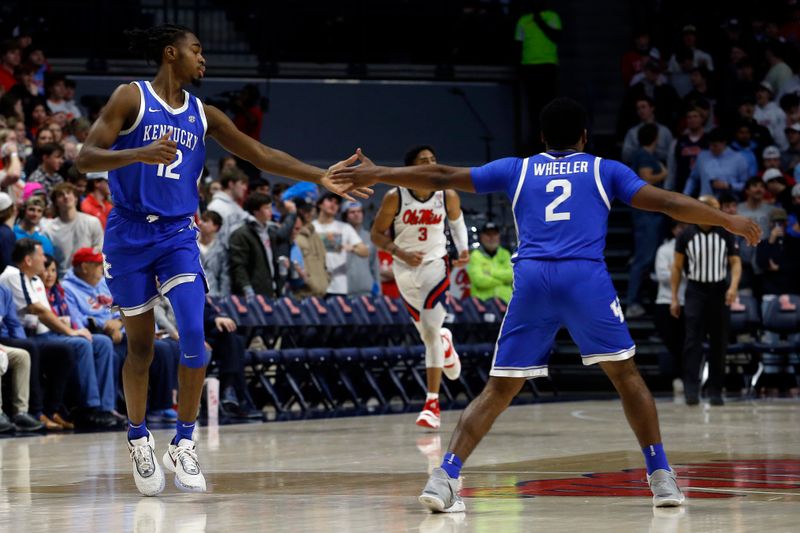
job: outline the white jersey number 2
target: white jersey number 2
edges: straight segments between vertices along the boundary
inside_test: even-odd
[[[176,159],[172,163],[165,167],[165,164],[159,164],[157,170],[157,176],[176,180],[180,179],[180,174],[173,172],[173,169],[177,167],[182,161],[182,154],[181,150],[176,150]]]
[[[570,220],[570,212],[554,212],[557,207],[571,196],[571,183],[565,179],[555,179],[547,183],[546,188],[546,192],[550,193],[555,192],[556,189],[561,189],[561,194],[546,206],[546,211],[545,218],[546,222],[557,221]]]

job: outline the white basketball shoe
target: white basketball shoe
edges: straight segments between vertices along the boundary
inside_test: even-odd
[[[157,461],[154,450],[155,446],[154,440],[152,434],[148,431],[147,437],[142,437],[128,442],[128,446],[133,468],[133,474],[136,486],[140,493],[146,496],[154,496],[162,492],[165,487],[165,479],[163,471]]]
[[[448,379],[455,380],[459,378],[461,370],[461,365],[459,357],[453,344],[451,331],[446,328],[441,328],[440,333],[444,349],[444,363],[443,372]]]
[[[176,444],[170,444],[167,451],[164,455],[162,460],[164,465],[167,470],[176,474],[175,479],[175,485],[180,490],[188,492],[206,492],[206,482],[200,467],[196,452],[196,446],[194,441],[186,439],[182,439]]]

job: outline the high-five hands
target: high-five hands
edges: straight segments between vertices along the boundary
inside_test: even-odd
[[[357,152],[345,160],[339,162],[331,166],[320,181],[324,187],[350,201],[354,201],[354,199],[349,193],[360,198],[368,198],[374,193],[370,186],[378,181],[376,180],[367,184],[358,184],[351,180],[337,176],[338,173],[348,169],[367,167],[374,167],[374,164],[358,148]],[[352,166],[357,162],[361,163],[356,167]]]
[[[377,166],[358,148],[355,154],[346,161],[358,161],[360,164],[356,166],[346,165],[333,169],[330,173],[330,180],[332,185],[339,188],[345,192],[367,189],[371,191],[370,187],[378,182],[380,175],[386,170],[382,167]]]

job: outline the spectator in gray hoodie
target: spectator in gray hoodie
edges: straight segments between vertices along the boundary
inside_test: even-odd
[[[363,227],[364,217],[364,212],[362,204],[356,201],[348,201],[343,204],[341,219],[353,227],[369,249],[368,257],[362,257],[356,254],[348,254],[346,262],[348,295],[353,296],[369,295],[379,292],[379,264],[377,254],[377,249],[372,242],[369,231]]]

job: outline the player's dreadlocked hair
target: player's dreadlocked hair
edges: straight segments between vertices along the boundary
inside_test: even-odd
[[[136,54],[143,55],[147,61],[153,61],[160,66],[162,62],[163,49],[167,46],[173,45],[187,34],[192,33],[192,30],[184,26],[172,24],[164,24],[144,30],[138,29],[126,30],[124,33],[129,40],[129,50]]]

